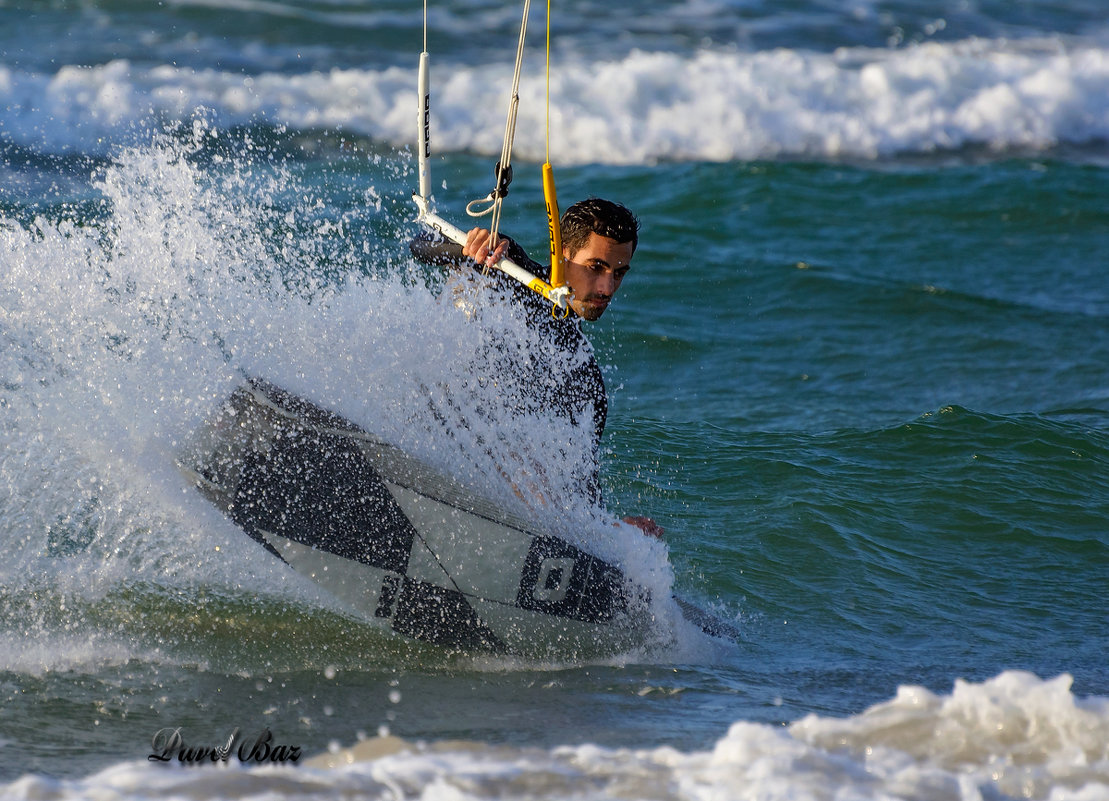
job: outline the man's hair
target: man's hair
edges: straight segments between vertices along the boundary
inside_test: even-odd
[[[618,203],[594,197],[578,202],[567,209],[561,219],[562,247],[571,254],[577,253],[587,242],[592,232],[622,244],[630,241],[634,253],[638,243],[639,221],[629,209]]]

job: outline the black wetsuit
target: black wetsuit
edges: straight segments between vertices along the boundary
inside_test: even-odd
[[[527,323],[540,341],[553,344],[569,366],[553,375],[537,363],[532,366],[527,386],[530,399],[525,410],[534,413],[552,412],[571,421],[578,428],[591,422],[593,468],[583,490],[596,504],[601,502],[598,454],[607,416],[607,396],[603,376],[590,343],[581,330],[579,317],[572,311],[565,317],[553,315],[550,301],[494,269],[500,283],[511,291],[515,302],[527,309]],[[461,246],[441,240],[433,240],[429,235],[417,237],[409,244],[412,254],[423,263],[457,267],[466,265],[481,272],[482,266],[463,256]],[[549,280],[549,268],[533,261],[519,245],[509,239],[506,257],[538,277]]]

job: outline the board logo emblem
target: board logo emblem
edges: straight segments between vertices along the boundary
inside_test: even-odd
[[[570,587],[574,567],[576,559],[566,557],[547,557],[540,565],[538,575],[531,594],[534,600],[543,602],[556,603],[564,600]]]
[[[625,579],[617,568],[556,537],[540,536],[534,538],[523,568],[517,596],[517,607],[587,622],[609,621],[617,614],[627,609],[628,600],[625,590]]]

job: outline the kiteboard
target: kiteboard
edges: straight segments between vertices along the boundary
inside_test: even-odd
[[[325,589],[355,615],[394,634],[460,651],[479,651],[541,657],[620,651],[643,641],[652,624],[648,592],[630,581],[621,568],[530,522],[511,516],[462,485],[340,416],[256,377],[243,383],[195,434],[178,462],[200,492],[265,549]]]

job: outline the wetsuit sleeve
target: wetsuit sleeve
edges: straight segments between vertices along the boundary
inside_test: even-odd
[[[459,267],[467,264],[473,269],[481,271],[482,266],[462,254],[462,246],[430,232],[422,232],[409,242],[409,250],[418,261],[429,265],[447,267]],[[503,236],[507,242],[506,257],[538,277],[549,276],[549,268],[533,261],[519,244],[509,237]]]
[[[441,237],[434,237],[429,233],[422,233],[410,241],[409,248],[412,255],[420,262],[434,266],[457,267],[471,260],[463,255],[462,246]]]

